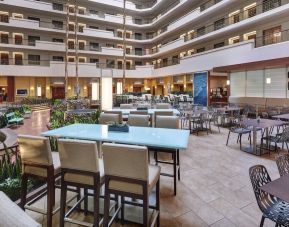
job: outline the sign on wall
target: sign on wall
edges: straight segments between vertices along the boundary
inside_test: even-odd
[[[194,76],[194,84],[193,82],[194,90],[194,104],[202,105],[203,106],[207,106],[208,104],[208,76],[207,72],[203,72],[201,73],[195,73]]]

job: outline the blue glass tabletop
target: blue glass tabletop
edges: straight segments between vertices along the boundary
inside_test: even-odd
[[[144,127],[137,127],[129,126],[129,132],[108,132],[108,125],[92,124],[74,124],[57,129],[48,131],[41,134],[42,136],[75,139],[96,141],[107,142],[112,142],[145,146],[152,147],[172,149],[187,149],[188,146],[189,136],[190,135],[189,130],[171,129],[158,128]]]

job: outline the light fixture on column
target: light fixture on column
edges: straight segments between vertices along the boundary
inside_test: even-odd
[[[102,110],[111,110],[113,106],[113,97],[112,93],[113,93],[112,87],[113,85],[112,70],[105,70],[101,69],[101,104]]]
[[[92,100],[95,101],[99,100],[99,83],[97,82],[92,82]]]
[[[123,93],[123,89],[122,82],[118,81],[117,84],[117,95],[122,95]]]
[[[42,95],[42,90],[41,85],[37,85],[37,97],[41,97]]]
[[[230,84],[230,80],[227,80],[226,83],[229,87]]]
[[[271,78],[269,77],[267,78],[266,79],[266,84],[271,84]]]

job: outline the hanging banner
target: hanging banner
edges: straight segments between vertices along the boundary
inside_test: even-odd
[[[208,104],[208,76],[207,72],[204,72],[200,73],[195,73],[194,76],[193,84],[194,88],[194,104],[197,104],[203,106],[207,106]]]

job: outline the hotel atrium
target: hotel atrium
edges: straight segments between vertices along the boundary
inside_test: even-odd
[[[0,227],[116,226],[221,227],[289,226],[289,4],[289,0],[11,0],[0,0]]]

